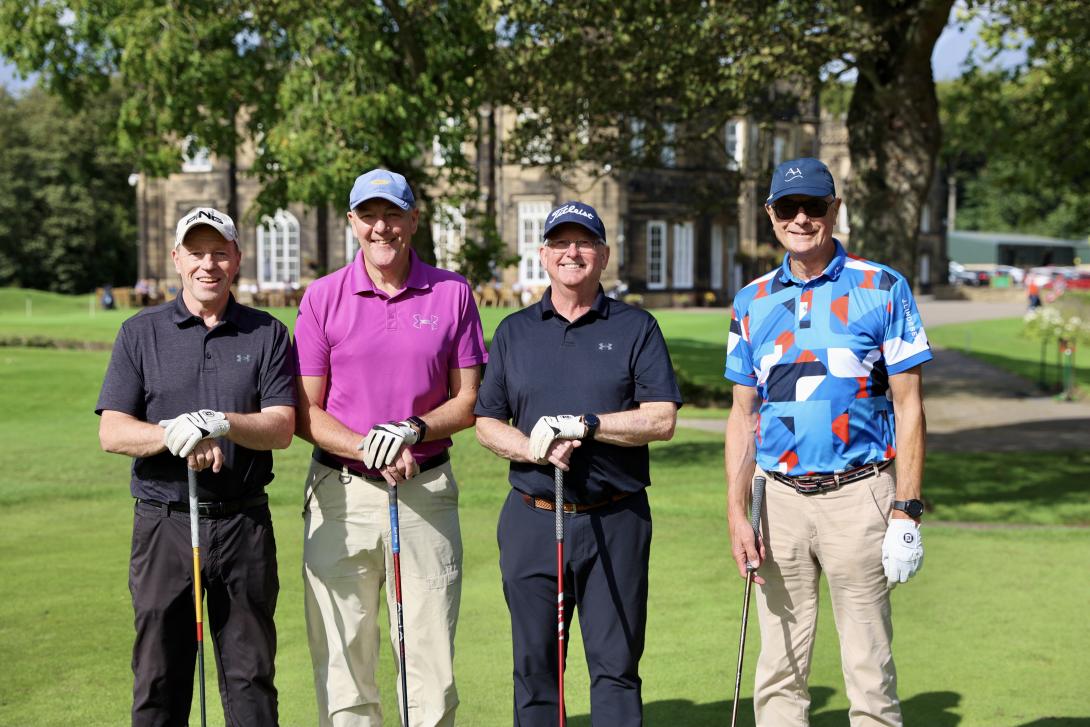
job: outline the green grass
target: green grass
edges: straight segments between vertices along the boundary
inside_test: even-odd
[[[963,458],[937,454],[929,460],[927,491],[936,508],[925,531],[927,562],[919,579],[894,591],[900,688],[909,725],[1021,727],[1047,716],[1069,718],[1052,724],[1084,724],[1090,713],[1082,682],[1090,663],[1082,633],[1090,583],[1078,574],[1090,573],[1090,529],[965,530],[934,523],[939,518],[1001,523],[1087,522],[1078,489],[1090,464],[1086,452],[1043,456],[974,454],[973,481],[966,481]],[[93,408],[107,356],[105,352],[0,348],[0,363],[6,382],[0,404],[9,415],[0,420],[0,579],[6,595],[0,609],[0,725],[44,727],[126,724],[130,697],[131,608],[126,585],[131,524],[127,458],[99,452]],[[699,727],[725,724],[728,714],[743,588],[728,563],[720,434],[680,430],[674,441],[654,446],[651,497],[655,521],[647,650],[642,665],[648,725]],[[462,702],[459,725],[509,725],[511,692],[509,624],[498,575],[495,523],[507,487],[504,463],[479,448],[470,431],[458,434],[453,463],[462,491],[461,512],[465,551],[463,604],[457,643],[457,671]],[[277,479],[269,488],[278,540],[280,575],[278,674],[284,726],[314,724],[313,686],[302,615],[300,500],[309,447],[298,440],[277,458]],[[815,727],[846,724],[846,702],[828,599],[824,595],[812,679]],[[589,727],[588,681],[578,636],[574,635],[567,683],[572,727]],[[758,635],[752,624],[741,724],[751,725],[750,695]],[[392,654],[384,649],[380,676],[388,717],[394,712]],[[210,724],[223,724],[210,657]]]
[[[1044,345],[1038,340],[1024,335],[1022,319],[995,320],[940,326],[926,331],[932,343],[941,347],[960,351],[1033,382],[1040,382],[1042,373],[1041,362],[1044,353],[1046,365],[1044,372],[1044,381],[1050,388],[1060,381],[1057,363],[1058,348],[1055,342]],[[1084,352],[1081,357],[1076,354],[1075,367],[1076,383],[1082,387],[1090,387],[1090,352]]]

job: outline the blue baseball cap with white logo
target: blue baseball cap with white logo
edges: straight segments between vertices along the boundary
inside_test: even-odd
[[[606,236],[604,224],[595,209],[589,205],[578,201],[568,201],[561,204],[550,213],[546,220],[543,235],[547,239],[552,230],[566,223],[572,223],[580,225],[589,231],[598,239],[606,242]]]
[[[356,179],[349,195],[349,209],[354,209],[363,202],[373,198],[380,198],[390,201],[403,210],[409,210],[415,206],[415,197],[406,179],[403,175],[379,168],[367,172]]]
[[[827,166],[816,158],[798,158],[781,163],[773,173],[770,190],[766,203],[770,205],[780,198],[791,195],[802,195],[816,197],[836,196],[833,178]]]

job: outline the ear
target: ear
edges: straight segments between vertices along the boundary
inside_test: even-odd
[[[418,228],[420,212],[419,208],[412,208],[410,217],[411,221],[411,230],[410,234],[415,234]]]

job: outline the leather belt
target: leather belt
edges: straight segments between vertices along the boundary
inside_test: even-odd
[[[197,507],[199,517],[217,518],[230,516],[249,509],[268,504],[268,494],[263,494],[239,500],[216,502],[198,502]],[[166,503],[151,499],[137,498],[137,502],[157,508],[177,512],[189,513],[190,507],[188,502],[172,502]]]
[[[567,502],[563,503],[562,510],[567,513],[580,513],[606,506],[624,499],[634,493],[622,493],[596,503],[588,504],[569,503]],[[550,511],[555,511],[555,501],[546,499],[534,497],[524,493],[520,493],[523,500],[529,505],[535,508]]]
[[[366,471],[362,467],[358,468],[348,465],[322,449],[315,447],[313,451],[313,459],[320,464],[330,468],[342,471],[342,483],[347,484],[346,476],[356,476],[373,483],[387,485],[386,480],[376,471]],[[449,461],[450,457],[448,449],[418,464],[421,473],[439,466]]]
[[[879,463],[875,463],[838,473],[828,474],[805,475],[794,477],[772,471],[768,473],[776,480],[791,487],[801,494],[812,494],[834,490],[852,482],[874,476],[889,466],[894,461],[890,459]]]

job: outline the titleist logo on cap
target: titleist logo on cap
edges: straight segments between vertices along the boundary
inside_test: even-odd
[[[550,222],[556,219],[563,214],[573,213],[587,218],[592,220],[596,218],[592,213],[574,205],[567,205],[558,208],[552,212],[549,218]]]

